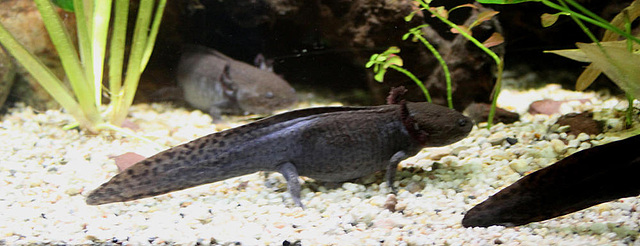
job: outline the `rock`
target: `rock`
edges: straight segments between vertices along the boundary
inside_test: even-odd
[[[544,114],[549,115],[553,114],[560,113],[560,108],[562,104],[573,101],[577,101],[581,103],[585,103],[590,101],[588,99],[566,100],[557,101],[550,99],[545,99],[541,100],[535,101],[530,104],[528,111],[531,114]]]
[[[491,106],[490,104],[486,103],[472,103],[464,110],[464,114],[473,119],[475,123],[487,122]],[[518,113],[513,112],[497,107],[495,113],[493,121],[495,124],[500,122],[505,124],[509,124],[518,121],[520,117]]]
[[[58,78],[64,78],[64,71],[56,51],[51,41],[45,28],[39,13],[33,1],[13,0],[0,1],[0,21],[11,34],[29,51],[33,54],[55,74]],[[17,99],[37,109],[41,110],[59,107],[58,103],[40,86],[38,82],[25,71],[21,66],[17,66],[17,79],[10,94]],[[71,36],[75,38],[75,16],[58,8],[58,12]]]
[[[0,49],[0,108],[2,108],[10,92],[12,86],[14,82],[15,74],[15,68],[8,54],[5,53],[4,49]]]
[[[588,111],[581,113],[572,113],[561,116],[556,122],[557,125],[562,126],[569,125],[569,131],[567,134],[578,136],[582,133],[590,135],[597,135],[603,132],[603,123],[599,121],[593,119],[593,113]]]
[[[111,157],[114,159],[117,166],[120,172],[124,170],[138,162],[146,158],[146,157],[143,156],[139,154],[132,152],[127,152],[127,153],[117,156]]]

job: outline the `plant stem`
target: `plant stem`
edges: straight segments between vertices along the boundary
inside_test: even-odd
[[[459,26],[445,18],[441,16],[437,13],[432,11],[429,5],[422,0],[419,1],[422,6],[434,16],[446,24],[455,29],[462,35],[467,39],[473,43],[487,54],[493,59],[497,66],[497,70],[496,82],[494,88],[494,93],[492,97],[492,106],[490,110],[489,117],[487,123],[487,128],[492,127],[493,117],[495,113],[496,103],[501,90],[501,85],[503,66],[503,60],[497,54],[486,47],[476,39],[468,33],[460,28]]]
[[[542,3],[548,6],[557,10],[567,12],[583,20],[599,27],[611,30],[625,37],[634,41],[635,42],[640,43],[640,39],[630,34],[623,31],[616,27],[611,25],[609,22],[605,21],[601,22],[593,19],[586,16],[570,10],[551,2],[547,0],[542,0]]]
[[[599,40],[596,37],[582,22],[581,20],[574,15],[570,14],[570,17],[581,29],[591,40],[591,41],[595,43],[600,47],[601,47]],[[563,0],[558,0],[562,5],[564,8],[570,11],[569,7],[566,4]]]
[[[434,46],[430,44],[430,42],[419,33],[415,33],[414,36],[420,40],[430,51],[439,62],[442,68],[445,77],[447,93],[447,103],[449,108],[453,109],[452,96],[452,89],[451,78],[449,70],[447,65],[441,55]]]
[[[389,67],[394,69],[404,74],[414,81],[420,88],[425,96],[426,100],[431,103],[432,101],[430,95],[428,91],[422,82],[410,72],[403,68],[393,64],[389,66]]]
[[[492,126],[495,113],[497,106],[497,100],[499,96],[501,90],[502,82],[502,76],[504,64],[502,57],[500,63],[497,63],[497,69],[496,84],[495,84],[492,98],[493,98],[489,114],[487,124],[489,129]]]

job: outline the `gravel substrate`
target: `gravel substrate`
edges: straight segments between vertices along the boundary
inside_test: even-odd
[[[297,245],[551,245],[639,245],[640,199],[636,197],[617,200],[554,219],[513,228],[498,226],[486,228],[463,228],[460,223],[465,211],[526,174],[546,166],[576,151],[626,137],[633,130],[623,130],[623,111],[626,107],[626,101],[610,96],[605,92],[580,93],[562,90],[555,84],[535,90],[505,90],[498,101],[501,106],[522,114],[521,120],[511,125],[498,124],[490,129],[476,127],[468,138],[447,147],[426,149],[416,156],[401,163],[396,185],[400,188],[395,205],[381,174],[330,188],[307,178],[302,191],[305,210],[294,206],[286,189],[286,183],[282,175],[257,173],[137,201],[88,207],[84,201],[86,194],[117,173],[112,157],[131,151],[148,156],[159,151],[158,147],[137,139],[110,132],[92,135],[74,130],[62,130],[63,126],[73,121],[69,115],[56,111],[37,113],[30,108],[19,105],[0,119],[0,245],[29,244],[146,244]],[[231,123],[212,125],[210,117],[198,111],[189,111],[166,104],[143,104],[132,107],[130,120],[139,127],[137,133],[161,145],[173,146],[212,132],[246,123],[247,117],[230,118]],[[544,98],[555,99],[590,99],[589,103],[571,102],[562,105],[562,113],[594,110],[596,118],[606,120],[607,132],[596,136],[583,134],[576,137],[549,129],[559,115],[531,115],[525,112],[530,102]],[[318,106],[301,103],[298,107]]]

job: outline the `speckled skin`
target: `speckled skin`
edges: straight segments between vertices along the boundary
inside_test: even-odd
[[[255,67],[228,57],[212,49],[200,46],[189,46],[184,48],[177,70],[177,77],[178,85],[182,90],[184,98],[191,106],[209,113],[216,119],[222,114],[243,114],[248,113],[267,114],[279,109],[291,106],[296,100],[295,90],[283,79],[272,72]]]
[[[125,170],[89,194],[87,203],[93,205],[132,200],[161,194],[261,171],[278,171],[284,175],[295,203],[301,207],[299,176],[306,176],[321,181],[342,182],[365,176],[381,170],[387,170],[387,181],[391,186],[399,162],[415,154],[424,147],[448,145],[466,137],[472,128],[472,123],[468,118],[457,112],[444,107],[427,103],[401,103],[401,104],[370,107],[327,107],[298,110],[278,115],[236,128],[212,134],[162,152],[144,160]]]

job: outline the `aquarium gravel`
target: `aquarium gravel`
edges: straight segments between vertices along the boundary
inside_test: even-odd
[[[402,162],[395,181],[400,190],[396,196],[390,194],[381,174],[342,184],[324,184],[305,178],[302,191],[305,210],[295,207],[287,191],[285,179],[277,173],[257,173],[141,200],[97,206],[87,206],[84,200],[87,193],[118,173],[112,157],[131,152],[149,156],[169,146],[173,146],[213,132],[250,122],[250,117],[226,117],[229,123],[211,124],[211,118],[199,111],[191,111],[166,104],[140,104],[132,107],[128,124],[136,129],[136,133],[158,144],[152,144],[120,133],[104,132],[94,135],[76,130],[63,130],[64,125],[74,122],[70,115],[54,110],[39,113],[19,103],[0,119],[0,245],[29,244],[48,244],[209,245],[527,245],[639,245],[640,199],[633,197],[602,204],[562,217],[512,228],[497,226],[485,228],[463,228],[460,223],[465,211],[527,174],[580,150],[626,137],[632,131],[623,129],[626,101],[609,95],[606,91],[583,93],[561,90],[556,84],[533,90],[504,90],[498,105],[521,114],[521,120],[511,125],[497,124],[488,130],[482,123],[464,140],[446,147],[425,149],[416,156]],[[599,135],[568,135],[560,128],[551,126],[560,115],[531,115],[526,112],[530,102],[541,99],[590,99],[585,103],[575,100],[562,105],[561,113],[593,110],[596,119],[604,120],[607,131]],[[301,103],[298,108],[321,105]]]

